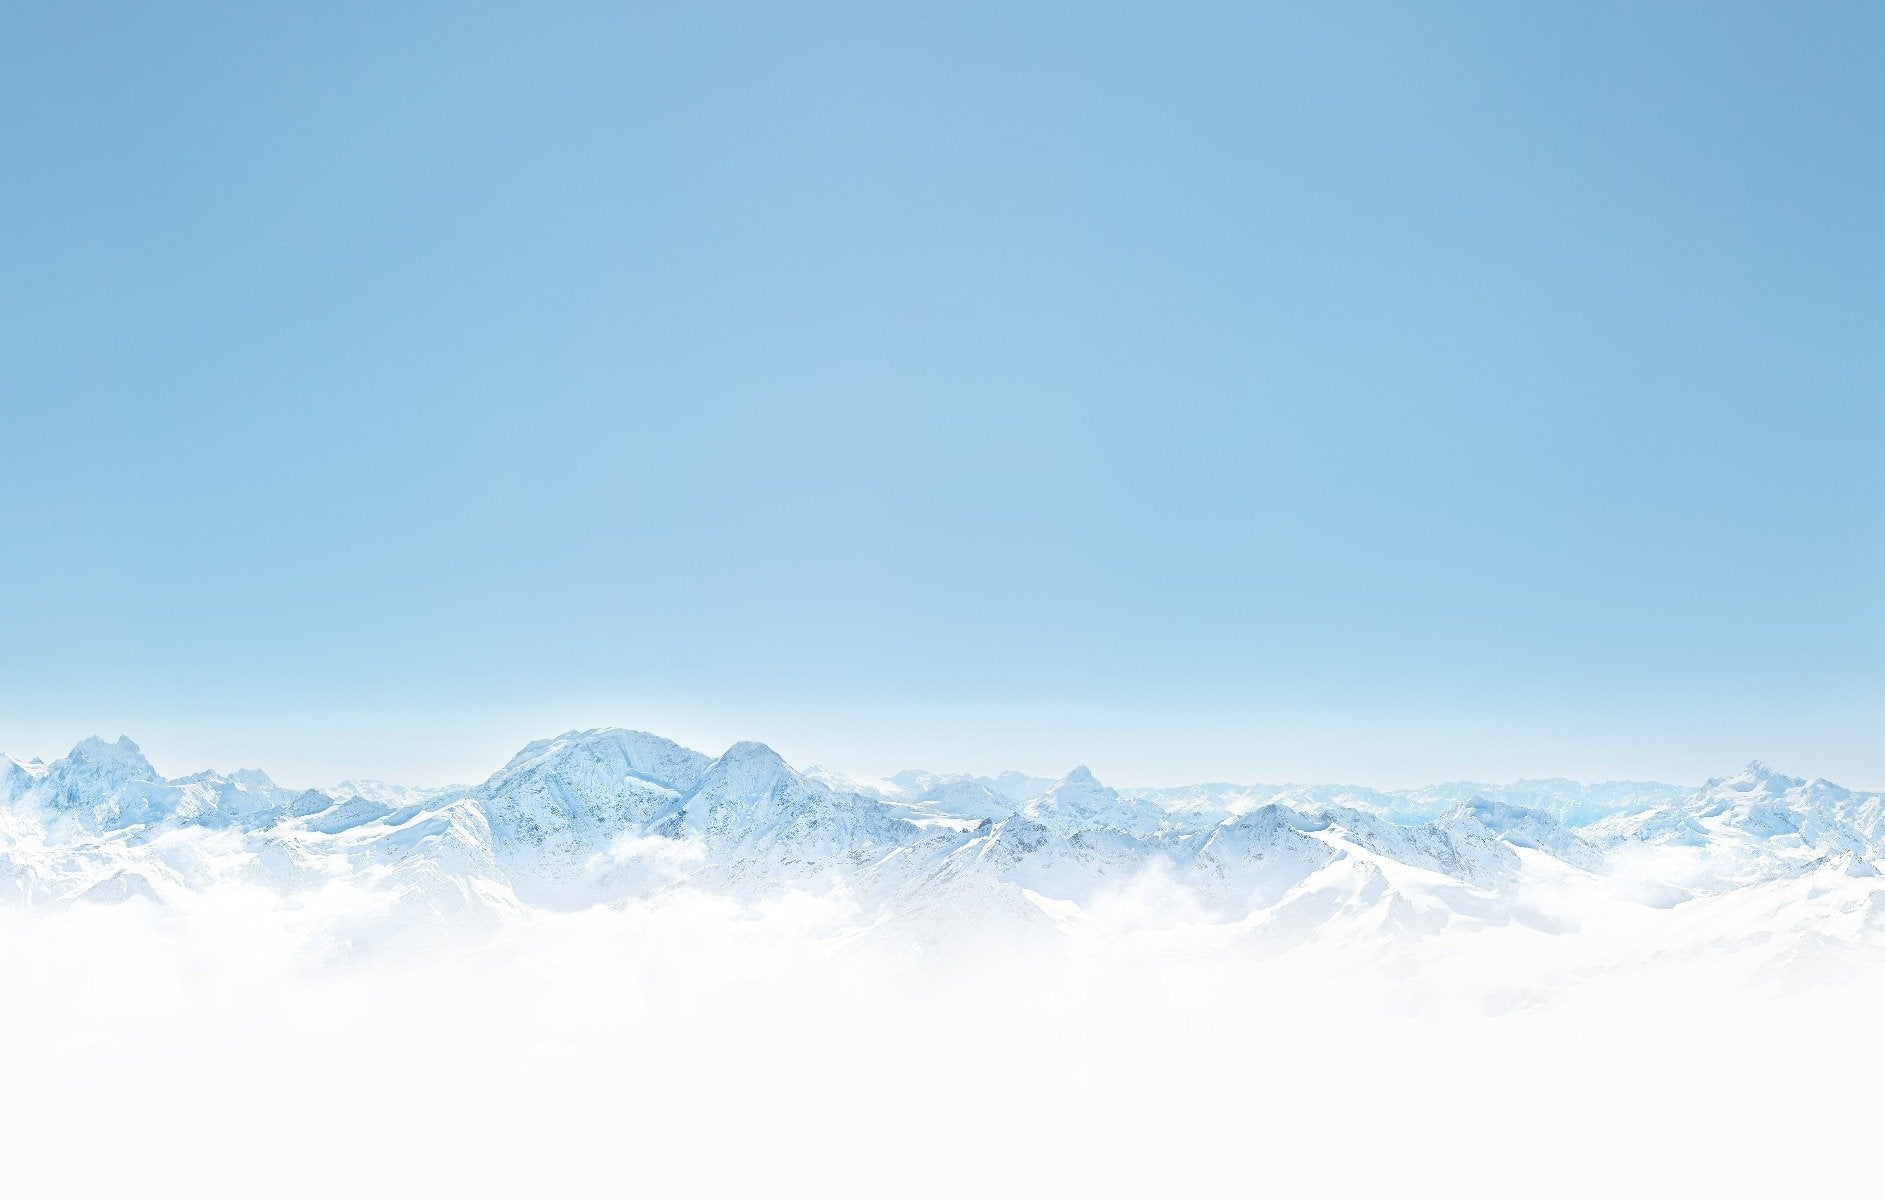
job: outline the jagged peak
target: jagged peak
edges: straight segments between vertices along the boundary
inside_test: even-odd
[[[1775,783],[1791,787],[1801,785],[1804,781],[1771,768],[1766,762],[1756,759],[1750,761],[1742,770],[1741,777],[1750,778],[1765,783]]]
[[[1117,793],[1102,783],[1083,765],[1070,772],[1041,795],[1024,806],[1024,810],[1039,814],[1072,811],[1084,811],[1098,805],[1109,805],[1117,801]]]
[[[1704,791],[1719,789],[1742,792],[1755,791],[1774,793],[1801,786],[1804,781],[1776,771],[1763,761],[1757,759],[1749,761],[1742,770],[1731,776],[1709,780],[1704,787]]]
[[[1096,795],[1107,796],[1115,795],[1113,790],[1098,779],[1085,765],[1075,768],[1057,782],[1042,795],[1041,799],[1045,801],[1064,796]]]
[[[113,741],[107,741],[99,735],[92,735],[75,744],[72,754],[96,755],[102,753],[112,753],[142,757],[142,752],[138,745],[127,736],[121,734]]]
[[[136,743],[126,736],[120,735],[114,742],[95,735],[79,741],[62,762],[68,765],[77,764],[121,767],[140,777],[158,778],[157,774]]]

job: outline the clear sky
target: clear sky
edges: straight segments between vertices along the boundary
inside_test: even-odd
[[[0,749],[51,756],[87,733],[131,733],[166,770],[259,765],[296,784],[361,773],[424,782],[483,777],[526,740],[573,726],[633,724],[715,751],[743,736],[849,771],[1090,767],[1110,782],[1312,778],[1381,783],[1548,774],[1700,781],[1758,755],[1789,772],[1885,786],[1885,14],[1874,5],[1095,5],[177,6],[8,3],[0,28]]]

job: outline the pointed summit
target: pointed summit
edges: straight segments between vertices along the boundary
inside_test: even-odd
[[[1032,820],[1062,833],[1071,833],[1082,829],[1097,828],[1117,823],[1120,811],[1120,798],[1114,790],[1105,786],[1084,765],[1076,768],[1021,810]]]
[[[785,761],[769,746],[762,742],[748,740],[735,743],[721,756],[721,761],[733,763],[754,763],[775,764],[785,766]]]
[[[1050,788],[1041,797],[1042,801],[1058,798],[1063,802],[1077,797],[1083,800],[1111,802],[1117,799],[1116,792],[1104,784],[1083,764],[1075,768]]]
[[[1771,769],[1763,760],[1751,760],[1730,785],[1738,784],[1737,791],[1756,791],[1777,794],[1803,782]]]
[[[706,770],[697,787],[688,794],[678,830],[702,839],[709,854],[723,863],[768,861],[798,871],[824,869],[834,858],[854,863],[899,841],[911,827],[893,815],[878,795],[828,786],[793,769],[772,748],[760,742],[742,741],[732,746]]]
[[[702,773],[695,791],[723,791],[729,789],[749,796],[764,793],[780,780],[789,780],[800,785],[824,789],[824,785],[806,780],[796,772],[770,746],[754,741],[741,741],[730,747]]]

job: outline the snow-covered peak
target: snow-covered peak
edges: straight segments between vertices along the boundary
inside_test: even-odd
[[[1345,841],[1382,858],[1486,887],[1516,875],[1522,865],[1514,849],[1484,824],[1471,808],[1456,808],[1437,820],[1415,825],[1401,825],[1365,810],[1331,806],[1321,812]]]
[[[747,741],[735,744],[710,765],[687,798],[675,833],[702,841],[724,870],[747,873],[775,867],[785,874],[822,873],[841,865],[856,866],[902,841],[917,831],[875,794],[835,790],[792,769],[776,752],[762,743]]]
[[[1485,829],[1511,846],[1538,850],[1573,866],[1594,872],[1604,869],[1604,858],[1597,846],[1583,839],[1549,814],[1537,810],[1488,799],[1482,796],[1473,798],[1453,811],[1472,818],[1478,828]]]
[[[1282,804],[1269,803],[1225,820],[1215,829],[1214,834],[1223,834],[1229,832],[1266,838],[1273,837],[1282,831],[1313,832],[1328,829],[1331,821],[1325,816],[1304,812]]]
[[[1233,914],[1268,905],[1341,854],[1329,841],[1312,836],[1330,828],[1329,820],[1272,803],[1224,820],[1205,837],[1191,863],[1194,881],[1204,899]]]
[[[828,791],[825,785],[800,777],[771,747],[756,741],[741,741],[730,747],[703,771],[695,787],[696,791],[715,790],[724,793],[758,794],[769,790],[787,777],[793,782],[805,787]]]
[[[531,743],[475,792],[486,815],[501,863],[519,879],[522,889],[541,882],[546,903],[581,902],[569,892],[618,839],[669,831],[679,817],[683,794],[696,788],[714,760],[655,735],[623,729],[580,730]]]
[[[161,777],[133,740],[121,735],[114,741],[108,742],[96,735],[78,742],[68,755],[51,766],[48,773],[66,778],[125,781],[160,781]]]
[[[1070,835],[1080,831],[1106,829],[1137,834],[1150,834],[1164,827],[1172,815],[1154,802],[1127,798],[1101,782],[1085,766],[1076,768],[1020,810],[1032,820],[1062,835]]]
[[[66,756],[48,765],[39,780],[36,790],[60,797],[60,806],[78,807],[86,796],[111,796],[130,786],[163,784],[162,778],[133,741],[122,736],[112,743],[95,736],[77,743]]]
[[[174,807],[178,815],[200,820],[252,818],[278,810],[286,810],[299,798],[297,794],[280,787],[263,771],[243,768],[226,775],[215,771],[204,771],[169,782],[183,793]]]
[[[752,740],[742,740],[729,747],[721,757],[721,761],[727,763],[751,763],[762,764],[767,770],[785,766],[785,760],[767,744]]]
[[[1737,824],[1745,825],[1751,820],[1770,825],[1798,826],[1793,817],[1805,807],[1798,792],[1805,787],[1805,782],[1779,775],[1756,761],[1736,775],[1709,781],[1694,799],[1692,807],[1702,817],[1725,817]]]
[[[1091,803],[1106,802],[1116,797],[1117,793],[1099,781],[1086,766],[1078,766],[1050,787],[1039,799],[1060,806],[1081,802]]]
[[[1104,827],[1120,807],[1120,796],[1102,783],[1084,766],[1078,766],[1041,795],[1028,802],[1021,810],[1030,820],[1062,833],[1071,833],[1081,829]]]
[[[66,756],[48,765],[14,794],[13,801],[93,831],[152,823],[171,815],[186,799],[184,790],[163,780],[135,744],[126,736],[110,742],[92,736],[78,743]]]
[[[1800,786],[1804,781],[1786,776],[1774,771],[1760,760],[1752,760],[1736,775],[1709,781],[1703,788],[1704,792],[1761,793],[1775,795],[1783,793],[1790,788]]]
[[[1015,811],[1015,804],[996,792],[986,781],[968,776],[949,776],[912,798],[912,806],[922,811],[940,816],[965,820],[998,819],[1006,817]]]
[[[530,773],[561,770],[567,767],[585,772],[592,766],[638,777],[680,792],[694,786],[712,759],[707,756],[650,733],[615,727],[566,732],[558,737],[531,742],[487,782],[486,788],[501,787],[505,781]]]

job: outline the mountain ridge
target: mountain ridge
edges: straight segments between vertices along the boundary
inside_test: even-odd
[[[1381,943],[1514,923],[1552,928],[1530,899],[1539,886],[1570,887],[1596,904],[1618,895],[1660,908],[1801,879],[1842,879],[1841,888],[1874,887],[1885,852],[1885,797],[1775,773],[1758,763],[1690,790],[1661,784],[1451,783],[1391,793],[1342,785],[1205,784],[1165,789],[1112,789],[1082,765],[1056,780],[905,771],[876,787],[819,769],[799,771],[763,742],[738,741],[714,757],[644,731],[597,727],[530,742],[481,783],[432,790],[364,780],[295,792],[253,768],[164,779],[130,738],[86,738],[53,763],[7,759],[0,767],[0,897],[30,906],[112,903],[177,904],[225,879],[295,902],[337,878],[382,898],[382,929],[346,931],[348,946],[485,936],[533,909],[577,909],[690,889],[755,904],[799,890],[844,897],[876,939],[958,947],[978,930],[941,928],[946,919],[1023,923],[990,939],[1036,943],[1049,930],[1079,928],[1040,904],[1114,912],[1120,897],[1149,886],[1182,899],[1183,911],[1288,946],[1323,937]]]

